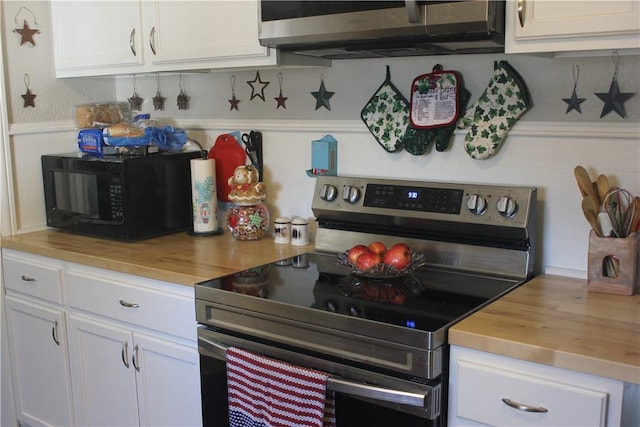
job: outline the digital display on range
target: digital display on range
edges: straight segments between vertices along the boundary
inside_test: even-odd
[[[367,184],[363,205],[369,207],[418,211],[450,214],[460,214],[464,191],[460,189],[426,187],[380,184]]]

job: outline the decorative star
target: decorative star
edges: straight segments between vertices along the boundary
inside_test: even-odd
[[[190,98],[182,89],[177,98],[177,103],[179,111],[180,110],[188,110],[189,108],[189,100]]]
[[[230,100],[229,98],[228,102],[231,104],[230,107],[230,111],[236,109],[234,110],[238,111],[238,105],[241,101],[236,98],[234,94]]]
[[[34,107],[35,109],[35,101],[34,101],[37,95],[31,93],[30,89],[27,89],[27,91],[25,94],[21,95],[24,101],[23,106],[24,107]]]
[[[138,92],[134,92],[134,93],[128,100],[131,109],[135,111],[140,111],[142,106],[143,100],[137,93]]]
[[[28,42],[33,46],[37,45],[36,44],[33,38],[34,35],[41,32],[37,29],[30,29],[28,24],[26,20],[24,20],[23,28],[21,29],[16,28],[14,31],[21,35],[21,46]]]
[[[324,81],[321,81],[320,89],[316,92],[310,92],[316,100],[316,105],[315,110],[318,110],[322,106],[331,111],[330,103],[329,99],[333,96],[335,92],[330,92],[325,89]]]
[[[164,98],[159,90],[156,95],[152,98],[154,109],[155,110],[164,110],[164,105],[166,98],[165,96]]]
[[[277,108],[284,107],[282,108],[286,109],[286,107],[285,103],[288,98],[289,97],[284,97],[282,94],[282,92],[280,92],[279,96],[274,98],[277,102]]]
[[[617,81],[614,77],[611,83],[608,93],[596,93],[594,94],[604,102],[604,104],[600,119],[612,111],[614,111],[623,118],[625,118],[624,102],[631,98],[636,93],[620,93]]]
[[[266,87],[271,83],[267,81],[265,82],[261,81],[259,71],[258,72],[257,70],[255,79],[251,81],[247,81],[247,84],[252,87],[252,92],[250,98],[250,100],[252,100],[256,97],[258,97],[265,101],[264,91]],[[254,84],[258,84],[262,86],[259,93],[257,92],[255,86],[254,88]]]
[[[581,108],[580,104],[586,100],[586,98],[578,98],[577,95],[576,91],[574,88],[571,98],[563,98],[563,100],[568,106],[566,112],[567,115],[570,111],[575,110],[581,114],[582,114]]]

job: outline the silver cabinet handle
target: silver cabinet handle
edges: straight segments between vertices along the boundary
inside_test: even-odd
[[[150,47],[152,52],[154,56],[156,55],[155,42],[155,25],[151,30],[149,40]]]
[[[502,398],[502,401],[509,406],[520,411],[538,413],[544,413],[548,412],[548,408],[532,406],[517,402],[512,400],[508,398]]]
[[[139,373],[140,369],[138,357],[139,351],[139,346],[136,344],[134,347],[132,358],[133,365],[137,372],[138,371]]]
[[[135,303],[131,303],[126,301],[122,299],[119,300],[120,305],[121,305],[128,308],[139,308],[140,306],[139,304]]]
[[[135,29],[134,27],[131,31],[130,36],[130,48],[134,56],[137,56],[135,45]]]
[[[518,0],[517,5],[517,9],[518,17],[521,28],[525,27],[524,26],[525,10],[525,0]]]
[[[126,368],[129,368],[128,355],[128,341],[125,341],[123,344],[121,354],[122,361]]]
[[[60,346],[60,342],[58,336],[58,321],[55,321],[53,326],[52,329],[52,338],[56,345]]]
[[[408,18],[408,22],[411,23],[417,23],[419,20],[419,14],[416,0],[405,0],[405,8],[407,12]]]
[[[23,275],[22,274],[21,279],[22,281],[29,282],[35,282],[36,280],[35,278]]]

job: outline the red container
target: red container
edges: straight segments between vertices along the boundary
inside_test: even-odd
[[[246,164],[246,156],[245,152],[238,142],[235,137],[229,134],[223,134],[218,136],[213,146],[209,152],[208,159],[215,159],[216,181],[216,187],[218,200],[225,202],[230,201],[229,198],[230,187],[227,180],[232,176],[237,167]]]

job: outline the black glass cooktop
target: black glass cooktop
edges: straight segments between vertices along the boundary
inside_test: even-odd
[[[469,314],[518,285],[517,281],[460,272],[424,267],[398,278],[374,280],[357,276],[347,267],[338,263],[335,254],[311,253],[293,257],[207,282],[205,286],[289,305],[330,312],[423,331],[436,331]]]

